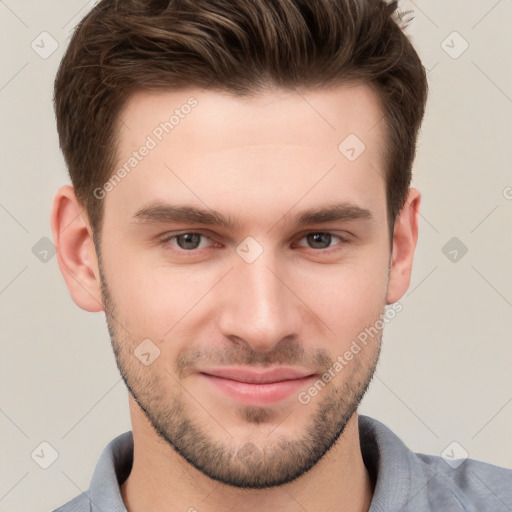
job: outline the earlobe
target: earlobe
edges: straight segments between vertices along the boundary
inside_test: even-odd
[[[421,194],[417,189],[410,188],[407,199],[395,223],[393,239],[393,248],[391,256],[391,260],[386,304],[391,304],[399,300],[405,293],[409,287],[413,261],[414,253],[416,247],[418,235],[418,223]]]
[[[60,269],[73,300],[79,307],[87,311],[96,312],[104,310],[102,299],[97,257],[93,241],[92,234],[85,211],[78,201],[71,186],[63,186],[58,191],[54,199],[51,216],[51,225],[54,241],[57,248],[57,258]]]

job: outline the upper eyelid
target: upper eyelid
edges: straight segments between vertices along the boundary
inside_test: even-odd
[[[163,239],[172,238],[182,235],[187,234],[197,234],[211,239],[212,235],[207,234],[201,230],[195,230],[183,230],[178,232],[168,233],[170,232],[164,233],[158,237]],[[325,230],[319,229],[317,230],[306,230],[298,233],[293,236],[294,239],[298,237],[302,238],[309,234],[319,234],[321,233],[326,234],[330,234],[342,238],[345,236],[339,233],[335,230]],[[352,236],[348,233],[344,232],[348,236]]]
[[[199,235],[213,242],[215,242],[215,240],[210,236],[204,233],[197,231],[184,231],[182,232],[170,234],[165,234],[160,237],[159,238],[160,242],[168,242],[175,239],[180,236],[183,235],[188,234],[192,234]]]

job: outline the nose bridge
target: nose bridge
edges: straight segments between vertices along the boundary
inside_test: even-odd
[[[283,283],[284,277],[279,276],[278,267],[274,254],[269,250],[264,250],[255,260],[250,263],[237,255],[235,259],[229,282],[229,289],[221,313],[220,326],[225,336],[243,339],[249,344],[253,350],[269,350],[283,338],[289,336],[297,334],[297,306],[294,302],[294,296]]]

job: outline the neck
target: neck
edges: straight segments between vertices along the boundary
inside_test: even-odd
[[[241,509],[247,512],[259,512],[266,509],[287,512],[302,512],[306,510],[365,512],[369,510],[373,492],[372,483],[363,461],[360,446],[357,412],[349,420],[342,435],[328,453],[309,471],[297,479],[282,486],[263,489],[238,489],[211,479],[193,467],[158,436],[141,411],[130,399],[134,444],[134,457],[132,470],[128,478],[121,486],[121,494],[128,512],[170,512],[174,511],[213,512]]]

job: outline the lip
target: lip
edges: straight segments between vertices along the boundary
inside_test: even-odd
[[[205,379],[213,386],[224,394],[246,405],[261,406],[272,404],[283,400],[307,385],[316,376],[307,370],[285,367],[281,367],[263,371],[257,371],[253,369],[231,367],[218,369],[206,369],[200,372],[199,376]]]

